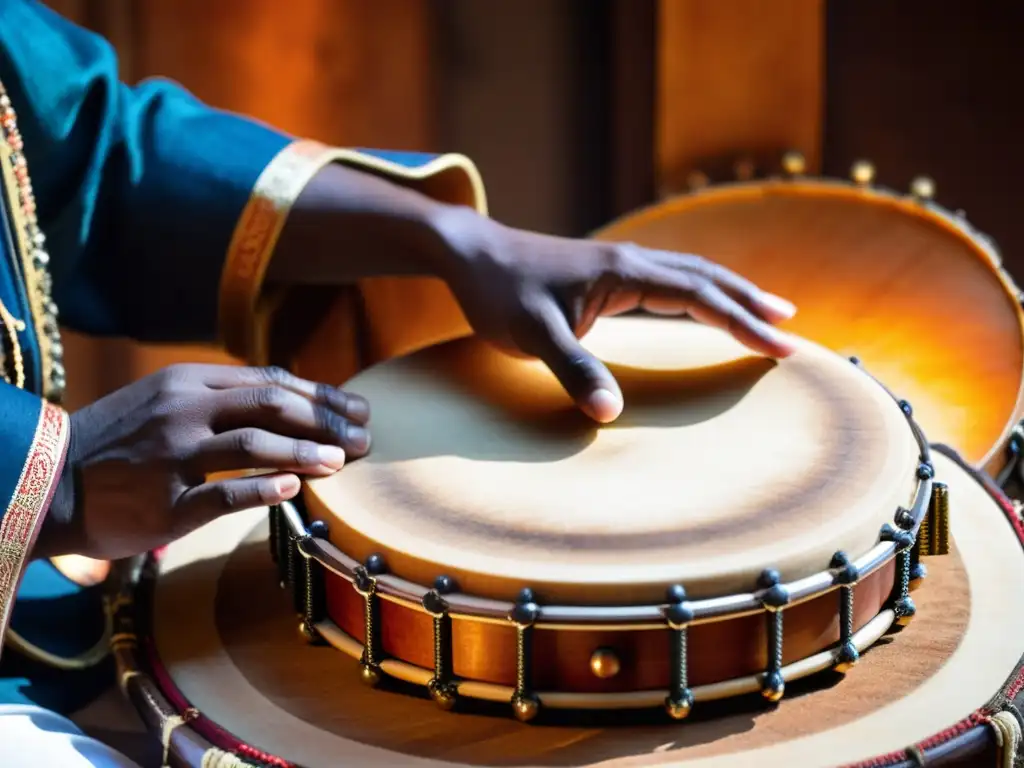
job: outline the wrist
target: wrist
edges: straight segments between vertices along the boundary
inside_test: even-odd
[[[76,552],[79,548],[79,537],[77,527],[79,517],[76,513],[77,501],[79,497],[77,474],[73,460],[74,439],[73,416],[70,424],[69,444],[67,454],[48,509],[42,523],[32,554],[33,558],[46,558]]]
[[[435,262],[437,271],[434,275],[455,288],[466,274],[472,271],[481,259],[493,254],[495,241],[499,236],[502,225],[466,206],[440,206],[431,220],[431,227],[437,242],[438,252]]]

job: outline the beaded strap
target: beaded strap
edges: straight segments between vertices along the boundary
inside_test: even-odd
[[[63,395],[66,383],[57,307],[52,298],[52,281],[48,269],[50,258],[45,248],[45,238],[38,224],[36,203],[24,151],[24,142],[17,125],[17,117],[6,89],[0,82],[0,133],[7,147],[14,177],[16,200],[12,200],[11,218],[19,252],[29,306],[41,354],[42,382],[42,394],[52,402],[59,402]],[[21,355],[16,333],[11,333],[7,317],[10,313],[4,312],[3,324],[14,341],[12,356],[16,364]],[[24,387],[23,371],[19,376],[18,386]]]

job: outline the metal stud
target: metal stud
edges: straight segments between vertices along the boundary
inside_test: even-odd
[[[869,161],[861,160],[854,163],[851,169],[851,179],[859,186],[868,186],[873,182],[875,175],[875,168]]]
[[[806,161],[804,155],[797,151],[790,151],[785,154],[782,159],[782,166],[786,174],[793,177],[803,175],[806,169]]]
[[[920,176],[913,179],[911,183],[911,195],[915,198],[921,201],[925,201],[933,199],[936,191],[934,182],[930,177],[924,176]]]
[[[592,674],[599,679],[610,679],[616,676],[621,670],[621,662],[614,649],[603,647],[595,650],[591,655],[589,663]]]

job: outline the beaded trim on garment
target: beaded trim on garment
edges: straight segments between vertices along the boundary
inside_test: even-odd
[[[45,248],[45,238],[38,223],[35,199],[24,151],[24,142],[17,125],[17,118],[7,91],[0,81],[0,165],[11,203],[9,214],[16,254],[11,255],[20,261],[21,278],[24,283],[33,325],[40,350],[42,380],[40,384],[43,396],[52,402],[59,402],[63,395],[66,382],[56,303],[52,300],[52,282],[48,269],[49,255]],[[0,369],[3,379],[23,389],[26,381],[23,354],[17,334],[25,329],[25,321],[17,318],[0,301],[0,323],[3,327],[3,338],[0,350]]]

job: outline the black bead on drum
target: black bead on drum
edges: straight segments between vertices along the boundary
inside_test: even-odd
[[[452,578],[446,575],[438,575],[434,581],[434,589],[441,595],[454,593],[457,589],[456,582]]]

